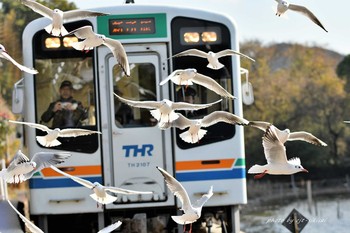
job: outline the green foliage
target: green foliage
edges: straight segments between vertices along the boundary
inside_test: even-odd
[[[328,147],[322,148],[303,142],[286,142],[287,154],[291,157],[300,157],[305,165],[322,165],[336,163],[340,163],[348,158],[347,137],[350,127],[343,123],[349,111],[346,102],[349,97],[345,90],[346,81],[337,76],[335,69],[341,58],[328,55],[327,51],[317,48],[312,48],[299,45],[291,45],[281,44],[263,47],[259,42],[248,42],[249,46],[241,45],[242,51],[249,54],[254,53],[257,61],[251,65],[246,63],[241,65],[250,70],[250,81],[254,86],[255,102],[252,106],[244,106],[244,117],[249,120],[257,120],[270,122],[282,129],[288,128],[292,131],[308,131],[327,143]],[[263,149],[261,143],[262,131],[252,128],[245,128],[247,164],[248,167],[256,163],[264,163]],[[255,52],[249,50],[253,47]]]

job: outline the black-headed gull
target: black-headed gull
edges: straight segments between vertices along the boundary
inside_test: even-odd
[[[52,169],[57,172],[63,175],[84,186],[87,188],[91,189],[94,193],[89,196],[94,199],[97,203],[97,207],[99,203],[103,205],[109,204],[117,200],[117,197],[111,195],[107,193],[109,192],[119,194],[125,194],[129,195],[134,194],[140,195],[145,194],[153,194],[153,192],[149,191],[136,191],[119,188],[110,186],[104,186],[97,182],[93,183],[85,179],[74,176],[62,171],[58,168],[51,166]]]
[[[10,206],[18,215],[25,224],[26,228],[27,227],[30,232],[35,233],[45,233],[31,221],[28,219],[17,210],[17,208],[15,208],[12,204],[10,200],[7,200],[7,201]]]
[[[160,85],[163,85],[170,80],[174,83],[178,85],[193,85],[193,83],[203,86],[223,97],[234,99],[235,97],[229,93],[229,92],[213,79],[211,77],[198,73],[196,69],[190,68],[186,69],[180,69],[176,70],[170,74],[167,78],[160,82]]]
[[[201,216],[202,207],[208,200],[213,194],[213,186],[211,186],[207,194],[202,195],[201,199],[198,199],[196,203],[192,204],[187,192],[180,182],[178,181],[165,170],[157,166],[156,168],[160,171],[164,178],[168,188],[180,201],[182,205],[181,210],[185,213],[180,216],[170,216],[177,224],[185,225],[190,224],[192,229],[192,223],[198,220]],[[184,233],[185,231],[185,226],[184,227]],[[191,233],[191,228],[190,231]]]
[[[150,109],[154,109],[150,111],[152,116],[158,121],[160,125],[171,122],[175,120],[179,117],[175,112],[174,110],[197,110],[210,107],[211,106],[223,100],[221,99],[212,103],[206,104],[192,104],[185,102],[173,102],[167,99],[163,99],[162,101],[138,101],[128,100],[121,97],[114,93],[115,96],[121,101],[133,107],[136,107]]]
[[[274,0],[278,3],[277,8],[276,16],[280,16],[285,13],[288,9],[291,10],[301,13],[306,16],[310,19],[316,24],[320,27],[327,32],[328,32],[322,24],[318,19],[310,10],[305,7],[300,5],[290,4],[289,1],[283,0]]]
[[[30,161],[27,156],[23,154],[21,150],[18,150],[12,161],[7,168],[0,170],[0,177],[8,183],[20,183],[31,178],[33,174],[45,168],[53,165],[57,165],[62,163],[72,155],[67,152],[39,152],[34,155]]]
[[[93,17],[108,15],[110,14],[98,12],[83,10],[77,10],[63,11],[59,9],[51,9],[33,0],[21,0],[21,3],[25,5],[43,16],[52,20],[52,23],[45,27],[45,30],[50,34],[54,36],[64,36],[68,34],[68,32],[63,25],[64,22],[70,21],[86,19],[86,18]]]
[[[91,26],[84,26],[68,33],[73,34],[80,39],[84,40],[79,42],[75,42],[71,45],[77,50],[90,50],[94,48],[103,44],[109,48],[112,52],[119,65],[121,66],[126,76],[130,77],[130,69],[128,59],[124,48],[122,44],[117,40],[112,39],[105,36],[106,35],[98,34],[94,33]]]
[[[309,172],[301,166],[301,162],[299,158],[293,158],[287,161],[286,150],[283,142],[279,138],[277,132],[277,128],[271,124],[267,128],[262,139],[262,143],[264,148],[264,152],[267,163],[266,165],[253,165],[248,171],[249,174],[259,174],[254,176],[255,179],[259,179],[263,177],[263,176],[267,174],[276,175],[290,175],[299,172]]]
[[[120,221],[118,221],[98,231],[97,233],[107,233],[111,232],[116,229],[122,225],[122,222]]]
[[[57,140],[58,137],[71,137],[84,136],[93,134],[98,133],[96,134],[101,134],[101,132],[90,130],[78,128],[74,128],[58,129],[60,128],[51,129],[44,125],[35,123],[28,122],[24,122],[9,120],[9,122],[13,123],[26,125],[31,127],[34,128],[47,132],[47,135],[43,136],[36,136],[37,141],[43,146],[47,147],[51,147],[60,145],[62,143]]]
[[[249,121],[243,118],[231,113],[223,111],[216,111],[209,114],[201,119],[188,119],[180,113],[176,113],[180,116],[178,118],[169,124],[161,125],[160,126],[161,129],[165,129],[171,126],[176,127],[182,129],[189,128],[188,130],[180,134],[180,138],[186,142],[191,143],[195,143],[199,141],[206,134],[207,130],[200,129],[203,127],[208,127],[215,124],[219,122],[223,122],[231,124],[244,125],[248,125]]]
[[[290,129],[280,130],[276,127],[274,127],[277,135],[279,139],[283,144],[287,141],[292,141],[299,140],[307,142],[315,145],[322,146],[327,146],[327,144],[313,135],[313,134],[303,131],[290,132]],[[261,121],[250,121],[248,125],[254,127],[258,128],[263,131],[266,131],[267,129],[271,124],[272,123]]]
[[[207,52],[204,52],[200,50],[196,49],[189,49],[174,55],[171,57],[190,56],[195,56],[207,59],[209,63],[206,67],[217,70],[222,68],[225,66],[221,63],[220,63],[218,59],[222,57],[227,56],[238,55],[246,58],[253,61],[256,61],[248,56],[236,51],[229,49],[223,50],[219,52],[216,53],[211,51]]]
[[[9,61],[15,65],[18,68],[22,71],[32,74],[37,74],[38,72],[37,70],[29,68],[20,64],[11,57],[7,52],[5,48],[1,43],[0,46],[0,57],[5,59]]]

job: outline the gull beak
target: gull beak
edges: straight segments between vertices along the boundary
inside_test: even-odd
[[[302,172],[304,172],[308,173],[309,171],[305,169],[302,169]]]

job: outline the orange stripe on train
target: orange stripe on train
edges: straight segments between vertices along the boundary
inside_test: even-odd
[[[61,170],[67,173],[75,176],[88,175],[100,175],[102,174],[102,170],[101,166],[91,165],[93,166],[81,166],[63,167],[59,167]],[[64,176],[49,168],[44,168],[46,169],[41,170],[42,175],[45,177],[51,177]]]
[[[192,170],[211,169],[215,169],[232,168],[233,165],[235,161],[235,159],[220,159],[216,160],[202,160],[186,161],[176,162],[176,171]]]

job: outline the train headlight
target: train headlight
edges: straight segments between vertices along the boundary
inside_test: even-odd
[[[49,37],[45,39],[45,47],[49,49],[58,48],[62,45],[61,44],[60,38],[56,37]]]
[[[186,43],[195,43],[199,42],[200,38],[200,36],[198,32],[186,32],[183,34],[183,38]]]
[[[201,38],[203,42],[213,42],[217,41],[217,33],[213,31],[205,31],[207,32],[203,32],[201,35]]]
[[[78,42],[78,38],[76,37],[64,37],[63,40],[63,46],[66,47],[72,47],[72,45],[74,42]]]

